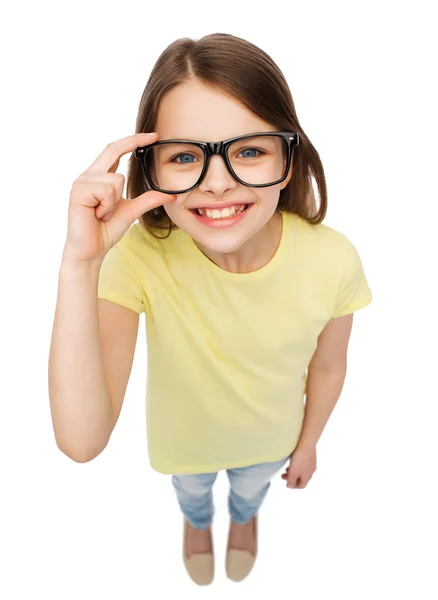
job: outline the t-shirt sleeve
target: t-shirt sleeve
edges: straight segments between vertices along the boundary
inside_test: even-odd
[[[337,296],[335,308],[332,318],[349,314],[370,304],[372,300],[372,293],[368,284],[361,259],[354,245],[345,236],[343,248],[343,268]]]
[[[124,250],[119,243],[112,247],[109,252],[105,256],[100,269],[98,284],[98,298],[105,299],[129,308],[138,314],[145,312],[145,301],[143,288]]]

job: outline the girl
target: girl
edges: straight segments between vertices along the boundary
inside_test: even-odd
[[[231,580],[240,581],[250,572],[257,554],[257,515],[275,474],[289,461],[284,477],[289,487],[304,487],[316,469],[316,443],[342,390],[353,312],[369,304],[372,298],[359,255],[347,236],[322,224],[327,208],[326,184],[320,157],[298,122],[290,90],[279,68],[265,52],[243,39],[227,34],[212,34],[198,40],[178,39],[163,52],[153,69],[140,102],[135,134],[109,144],[95,162],[75,181],[71,191],[67,237],[63,253],[49,367],[50,402],[57,444],[63,452],[78,462],[90,461],[106,447],[120,413],[134,357],[140,313],[145,312],[148,349],[147,408],[148,453],[152,468],[171,477],[184,521],[183,560],[189,574],[200,586],[212,582],[214,573],[211,527],[213,516],[212,488],[219,470],[226,470],[230,483],[229,505],[230,521],[226,569]],[[122,195],[126,178],[116,172],[121,156],[130,152],[126,200]],[[321,201],[317,208],[310,177],[315,177]]]

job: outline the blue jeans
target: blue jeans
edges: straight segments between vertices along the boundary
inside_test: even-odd
[[[230,492],[228,498],[228,507],[231,518],[236,524],[244,524],[250,521],[258,511],[271,485],[271,480],[290,458],[291,454],[277,462],[269,462],[238,468],[226,469],[230,485]],[[194,528],[205,529],[212,524],[214,510],[212,489],[218,473],[190,474],[184,474],[172,475],[172,483],[175,489],[180,507],[185,517]]]

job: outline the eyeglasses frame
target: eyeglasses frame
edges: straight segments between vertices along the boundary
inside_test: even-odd
[[[204,178],[208,168],[210,157],[214,155],[219,155],[223,158],[228,170],[234,179],[243,185],[250,187],[268,187],[280,183],[287,177],[291,163],[293,148],[299,145],[299,135],[297,132],[287,131],[261,132],[242,135],[216,142],[207,142],[177,139],[163,140],[159,140],[151,144],[134,149],[135,158],[140,160],[147,180],[152,189],[167,194],[179,194],[188,192],[193,190],[201,183]],[[267,135],[271,136],[274,135],[282,138],[287,143],[287,156],[285,174],[278,180],[268,184],[249,184],[240,179],[234,172],[231,166],[228,156],[228,149],[231,144],[239,140]],[[149,151],[155,146],[175,142],[195,145],[202,149],[204,156],[204,166],[198,181],[191,187],[184,190],[174,191],[168,191],[160,189],[153,184],[146,165],[146,158]]]

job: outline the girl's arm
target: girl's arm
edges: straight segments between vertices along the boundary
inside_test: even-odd
[[[304,419],[300,437],[296,446],[297,449],[309,449],[315,447],[339,398],[343,388],[346,372],[331,372],[318,369],[318,367],[310,366],[308,370],[307,388]]]
[[[77,462],[85,462],[100,453],[107,444],[115,423],[108,385],[104,370],[99,329],[97,289],[100,268],[102,260],[93,262],[75,263],[62,262],[59,274],[58,297],[51,342],[49,362],[49,395],[51,412],[56,442],[61,451]]]
[[[297,447],[304,448],[311,448],[315,447],[336,404],[342,391],[346,375],[348,346],[353,322],[353,312],[346,315],[330,319],[318,337],[317,348],[308,367],[305,413],[302,429]]]

